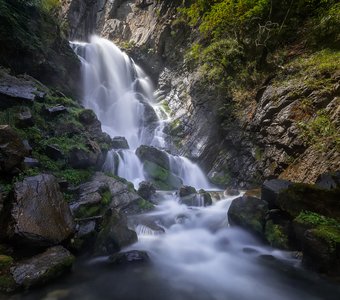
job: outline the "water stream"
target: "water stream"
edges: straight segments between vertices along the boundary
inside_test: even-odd
[[[106,257],[78,260],[73,273],[44,288],[18,296],[13,296],[13,299],[46,299],[75,299],[174,300],[305,300],[339,299],[340,288],[301,268],[299,260],[295,259],[291,253],[277,250],[263,244],[241,229],[229,227],[227,212],[233,197],[218,199],[209,207],[193,207],[181,204],[174,192],[158,191],[155,197],[157,204],[153,211],[141,215],[131,216],[129,222],[138,234],[138,242],[125,250],[146,250],[151,258],[151,263],[119,269],[109,265]],[[94,110],[102,124],[102,128],[112,137],[124,135],[131,149],[117,149],[110,152],[103,168],[132,181],[136,186],[144,177],[142,165],[134,151],[140,145],[145,144],[166,148],[162,127],[168,116],[161,118],[157,104],[153,103],[153,88],[148,78],[138,66],[112,43],[98,37],[93,37],[90,43],[73,43],[73,47],[82,60],[84,79],[84,105]],[[183,157],[169,155],[169,160],[172,171],[182,179],[184,183],[200,188],[212,188],[197,165]]]

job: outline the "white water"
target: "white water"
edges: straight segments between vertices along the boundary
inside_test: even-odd
[[[135,187],[145,178],[142,165],[134,151],[142,144],[154,146],[160,148],[166,148],[165,135],[163,131],[165,124],[170,121],[169,117],[160,105],[155,104],[153,94],[154,90],[151,81],[139,66],[134,63],[130,58],[110,41],[96,36],[92,36],[89,43],[72,42],[72,47],[81,59],[84,91],[83,103],[85,107],[93,110],[101,122],[103,131],[107,132],[112,137],[121,136],[125,137],[129,145],[130,149],[111,150],[108,154],[104,167],[104,171],[109,171],[134,183]],[[197,188],[212,188],[201,170],[189,160],[183,157],[169,155],[171,171],[182,179],[184,184],[193,186]]]

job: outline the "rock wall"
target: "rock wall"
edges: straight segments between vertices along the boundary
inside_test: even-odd
[[[185,55],[191,42],[197,38],[192,30],[178,20],[177,8],[182,1],[170,0],[161,2],[124,0],[114,1],[98,1],[91,1],[96,8],[96,21],[91,21],[92,31],[115,42],[139,63],[152,78],[157,88],[158,101],[162,101],[171,111],[173,122],[165,130],[172,138],[171,151],[185,155],[197,161],[215,183],[222,185],[237,185],[242,187],[260,184],[263,179],[278,177],[312,184],[321,173],[338,170],[340,166],[339,150],[333,145],[318,147],[304,140],[300,123],[313,122],[320,110],[325,109],[333,123],[339,118],[339,89],[336,84],[338,75],[320,73],[312,71],[303,75],[301,70],[288,64],[280,67],[276,73],[271,75],[257,90],[257,94],[244,104],[239,106],[237,114],[231,114],[227,125],[222,127],[217,103],[233,101],[228,95],[222,94],[215,88],[204,83],[201,73],[190,65],[190,61],[186,60]],[[75,25],[70,17],[71,36],[84,37],[86,25],[79,26],[76,32],[72,31]],[[327,85],[328,93],[319,84],[306,86],[306,78],[318,78]],[[68,17],[77,14],[69,8]],[[85,25],[87,16],[79,17]],[[78,2],[74,0],[69,7]],[[224,118],[230,113],[226,110]],[[307,105],[310,108],[301,109]]]

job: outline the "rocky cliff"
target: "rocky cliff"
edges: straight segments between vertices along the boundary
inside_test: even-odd
[[[240,89],[230,94],[223,93],[218,87],[209,84],[205,79],[205,75],[187,59],[189,45],[198,38],[197,32],[179,19],[177,8],[181,5],[182,1],[133,1],[129,0],[105,1],[80,1],[67,1],[64,7],[65,17],[69,22],[71,38],[86,39],[88,33],[94,32],[115,42],[127,51],[149,74],[153,79],[157,88],[158,101],[163,101],[164,106],[170,110],[173,121],[165,131],[173,137],[172,151],[178,151],[198,161],[214,182],[223,185],[233,184],[247,186],[259,183],[263,179],[277,177],[311,183],[322,173],[339,169],[340,163],[338,138],[339,126],[339,70],[336,66],[339,59],[338,52],[322,51],[311,54],[303,45],[293,44],[288,48],[290,53],[263,81],[254,88],[247,91]],[[233,103],[230,105],[221,105],[221,103]]]

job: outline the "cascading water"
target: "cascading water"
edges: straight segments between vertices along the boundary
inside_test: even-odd
[[[83,105],[93,110],[102,124],[102,129],[112,137],[120,136],[125,137],[129,145],[130,149],[111,150],[108,154],[104,167],[104,171],[109,171],[134,183],[135,187],[144,179],[143,166],[134,151],[142,144],[154,146],[160,148],[166,148],[165,135],[163,131],[165,124],[169,121],[169,117],[160,106],[154,103],[152,83],[140,67],[135,64],[128,56],[112,43],[94,35],[89,43],[72,42],[72,46],[82,61],[84,94]],[[212,187],[199,167],[186,158],[168,154],[171,170],[174,174],[181,178],[184,184],[207,189]]]

